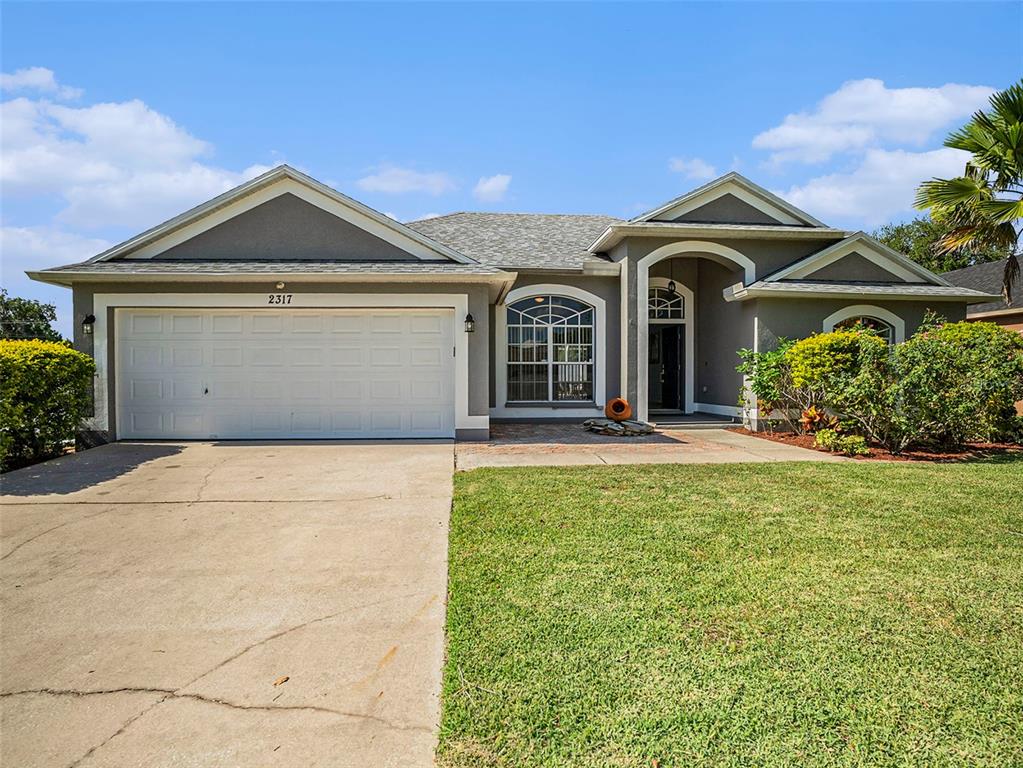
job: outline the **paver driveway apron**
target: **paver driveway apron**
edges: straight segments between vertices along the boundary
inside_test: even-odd
[[[3,764],[14,766],[257,766],[430,766],[436,737],[443,636],[447,525],[451,494],[452,444],[440,442],[263,444],[113,444],[4,476],[2,520],[2,633],[0,651]]]

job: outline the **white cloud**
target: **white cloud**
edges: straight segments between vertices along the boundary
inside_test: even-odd
[[[669,162],[669,170],[683,174],[683,178],[697,180],[709,180],[715,178],[718,174],[716,168],[707,162],[699,158],[672,158]]]
[[[42,67],[31,67],[17,70],[13,73],[0,73],[0,89],[7,91],[34,91],[60,99],[69,100],[79,98],[83,93],[82,89],[72,87],[59,84],[52,70]]]
[[[944,148],[925,152],[877,149],[867,150],[858,166],[851,171],[823,175],[776,194],[794,205],[826,220],[830,217],[836,220],[861,223],[868,227],[874,227],[911,212],[917,186],[923,181],[933,177],[952,177],[962,173],[968,154],[959,150]]]
[[[491,202],[496,202],[502,200],[506,194],[512,179],[511,175],[503,174],[498,174],[488,177],[481,177],[473,189],[473,196],[480,201]]]
[[[193,136],[168,118],[138,100],[74,107],[21,97],[0,103],[0,179],[5,197],[51,197],[63,200],[66,207],[57,215],[64,224],[85,228],[124,227],[141,229],[155,224],[267,170],[267,166],[253,166],[236,173],[201,161],[212,152],[209,144]]]
[[[0,281],[5,289],[14,295],[32,298],[54,304],[57,309],[57,328],[67,337],[71,337],[72,311],[71,293],[67,289],[42,284],[32,281],[23,273],[27,270],[38,270],[57,265],[82,261],[108,249],[113,244],[104,239],[89,237],[47,226],[26,227],[2,226],[0,230],[0,251],[4,255],[0,267]]]
[[[769,161],[776,166],[788,162],[815,163],[825,162],[838,153],[864,150],[884,144],[922,146],[940,129],[955,121],[963,119],[985,104],[994,89],[984,86],[949,84],[934,88],[887,88],[882,80],[863,79],[844,83],[839,89],[822,99],[811,112],[802,112],[788,115],[781,124],[757,135],[753,141],[754,148],[773,151]]]
[[[365,191],[392,194],[423,192],[436,196],[456,189],[456,184],[447,174],[440,172],[421,172],[392,165],[383,165],[374,172],[356,181],[357,186]]]

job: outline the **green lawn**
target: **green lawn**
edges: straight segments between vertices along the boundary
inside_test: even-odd
[[[900,464],[767,464],[517,469],[487,469],[458,474],[450,540],[450,585],[439,763],[444,766],[560,766],[1023,765],[1023,461],[935,466]]]

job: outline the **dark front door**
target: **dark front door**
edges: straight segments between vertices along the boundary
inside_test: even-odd
[[[652,410],[683,410],[682,392],[684,379],[684,338],[682,325],[654,325],[649,327],[648,366],[648,408]]]

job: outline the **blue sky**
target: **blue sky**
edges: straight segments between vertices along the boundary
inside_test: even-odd
[[[738,170],[830,224],[860,229],[911,216],[912,188],[925,177],[956,174],[962,159],[940,145],[945,133],[1023,72],[1023,3],[774,3],[668,4],[298,4],[2,4],[3,139],[2,166],[3,283],[11,292],[58,303],[63,331],[69,329],[69,292],[28,282],[21,271],[80,260],[280,162],[287,162],[401,220],[460,210],[575,212],[632,216],[731,169]]]

